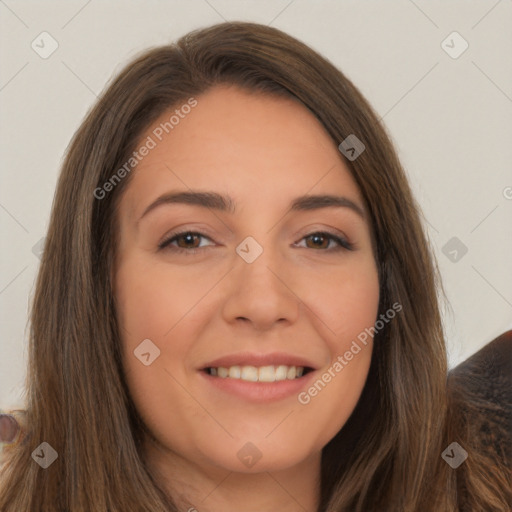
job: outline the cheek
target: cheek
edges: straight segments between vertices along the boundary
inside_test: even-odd
[[[181,371],[177,362],[182,360],[186,351],[187,336],[175,336],[182,324],[180,320],[187,314],[187,304],[193,300],[193,291],[188,287],[180,288],[172,271],[162,272],[158,265],[148,265],[135,256],[125,258],[116,275],[116,311],[121,334],[124,369],[135,401],[138,402],[138,395],[146,395],[144,399],[144,408],[151,407],[151,401],[148,397],[155,397],[159,394],[154,392],[168,379],[163,372],[164,367],[174,374],[176,370]],[[172,338],[172,359],[169,359],[169,352],[166,348]]]
[[[186,281],[183,274],[153,262],[149,265],[136,255],[126,257],[118,269],[116,276],[116,309],[122,342],[123,366],[128,387],[135,406],[144,421],[152,430],[156,427],[165,433],[172,427],[186,433],[188,427],[183,427],[181,418],[187,418],[190,422],[197,414],[194,403],[181,387],[190,388],[184,362],[199,328],[194,306],[205,292],[204,279],[188,274]],[[169,414],[171,402],[181,413],[180,418]],[[186,435],[182,434],[181,442],[187,442]]]
[[[120,324],[131,340],[149,338],[162,339],[172,331],[175,327],[191,310],[208,288],[204,275],[192,269],[178,271],[168,265],[157,263],[148,264],[141,258],[133,257],[126,259],[118,270],[116,277],[116,295],[117,313]]]
[[[116,312],[121,335],[124,367],[135,401],[138,395],[150,394],[156,399],[163,385],[167,386],[167,394],[176,389],[170,384],[173,375],[179,382],[184,382],[189,378],[187,362],[191,348],[198,337],[204,323],[212,312],[212,307],[206,311],[205,305],[211,297],[205,297],[222,275],[214,272],[205,275],[204,268],[200,269],[193,266],[184,268],[154,261],[148,262],[146,256],[135,253],[126,256],[117,270],[115,281]],[[145,361],[136,356],[149,353]],[[150,407],[145,397],[144,408]],[[147,358],[152,362],[146,367]],[[146,347],[143,351],[140,347]]]
[[[302,297],[319,321],[318,326],[329,345],[332,352],[344,351],[347,341],[355,337],[369,327],[373,326],[377,317],[379,301],[379,284],[377,270],[372,259],[368,258],[351,265],[341,265],[331,272],[326,272],[316,275],[314,279],[310,276],[306,276],[303,280],[299,277],[297,283],[302,291]]]
[[[316,421],[320,421],[326,426],[321,435],[324,442],[334,436],[344,424],[356,406],[366,381],[371,361],[373,342],[372,329],[377,318],[379,301],[379,284],[377,270],[372,259],[367,259],[359,264],[345,267],[341,266],[329,275],[320,276],[304,295],[307,299],[307,305],[314,313],[310,318],[315,319],[317,331],[322,333],[322,337],[328,349],[330,359],[320,371],[317,379],[298,398],[299,406],[308,411],[305,416],[313,422],[309,429],[314,430]]]

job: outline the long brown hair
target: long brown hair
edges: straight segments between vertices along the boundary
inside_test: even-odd
[[[111,277],[116,254],[117,204],[130,179],[129,174],[99,200],[94,193],[125,163],[139,143],[142,134],[164,111],[199,95],[217,84],[234,84],[252,92],[287,96],[297,98],[319,119],[337,146],[352,133],[367,147],[357,159],[345,162],[359,186],[371,219],[380,284],[379,316],[398,302],[404,310],[376,334],[370,372],[363,392],[349,420],[323,450],[320,511],[427,511],[454,510],[457,505],[456,474],[441,458],[442,451],[452,440],[466,445],[451,426],[448,413],[447,361],[438,300],[442,289],[433,255],[422,226],[421,213],[384,127],[357,88],[332,64],[304,44],[278,30],[254,23],[226,23],[188,33],[175,44],[151,49],[128,65],[104,92],[75,135],[69,146],[57,187],[31,313],[25,428],[19,441],[10,448],[1,476],[0,509],[6,512],[31,511],[158,512],[178,510],[157,477],[150,470],[141,451],[143,425],[130,398],[123,375],[119,335]],[[44,471],[30,455],[44,441],[58,453],[58,459]],[[506,510],[505,497],[483,484],[479,504],[495,504],[494,511]]]

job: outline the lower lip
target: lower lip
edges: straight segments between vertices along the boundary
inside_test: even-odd
[[[302,377],[291,380],[286,380],[271,382],[253,382],[230,378],[228,377],[224,378],[210,375],[205,371],[200,371],[200,373],[207,383],[222,391],[252,402],[265,403],[279,401],[294,395],[298,395],[311,381],[314,377],[315,371],[311,371]]]

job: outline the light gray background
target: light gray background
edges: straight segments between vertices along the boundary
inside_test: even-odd
[[[0,408],[21,407],[26,362],[27,310],[40,260],[32,250],[45,234],[60,164],[69,140],[102,89],[130,58],[148,47],[168,43],[192,29],[227,20],[246,20],[272,25],[304,41],[332,61],[360,88],[387,125],[426,217],[428,233],[436,254],[451,307],[444,308],[444,321],[451,367],[512,326],[511,216],[512,210],[512,84],[512,1],[390,1],[386,2],[289,0],[257,1],[212,0],[174,1],[30,1],[0,0],[1,40],[0,110],[2,118],[0,145],[2,154],[0,205],[2,241],[0,276],[1,324],[0,341]],[[455,30],[470,44],[467,50],[454,60],[440,44]],[[45,30],[58,42],[58,49],[45,60],[30,47]],[[443,246],[455,236],[469,249],[456,263],[443,253]],[[462,42],[448,38],[447,43],[456,53]]]

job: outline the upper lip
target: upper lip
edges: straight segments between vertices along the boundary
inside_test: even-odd
[[[207,363],[200,368],[202,370],[213,367],[216,368],[220,367],[243,366],[256,366],[256,367],[273,365],[274,366],[284,365],[289,366],[298,366],[306,368],[316,369],[315,364],[303,357],[282,352],[263,353],[241,352],[220,357]]]

